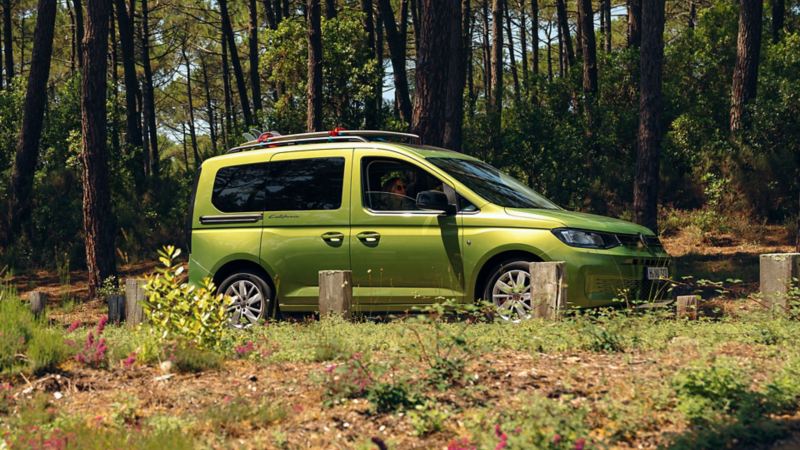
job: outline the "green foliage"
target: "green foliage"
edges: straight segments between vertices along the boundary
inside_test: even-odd
[[[321,377],[321,382],[323,386],[323,401],[326,406],[332,406],[348,399],[365,397],[367,395],[369,387],[375,383],[374,370],[369,359],[358,353],[356,353],[348,360],[340,364],[331,364],[326,367]]]
[[[238,428],[252,429],[263,428],[280,421],[287,417],[287,412],[281,404],[273,403],[265,399],[253,401],[240,397],[224,399],[219,403],[207,409],[203,415],[213,428],[221,428],[227,431]]]
[[[162,265],[154,276],[149,276],[145,287],[146,298],[143,304],[143,309],[149,323],[162,340],[184,339],[203,348],[215,348],[219,346],[228,328],[225,297],[221,294],[215,294],[215,287],[210,279],[205,279],[199,288],[182,281],[183,267],[174,260],[180,255],[180,250],[172,246],[168,246],[158,252],[160,261]]]
[[[625,351],[622,343],[619,335],[604,325],[587,324],[584,328],[584,332],[588,341],[586,345],[586,349],[594,352],[613,353]]]
[[[212,369],[216,369],[222,366],[224,359],[220,354],[214,351],[199,347],[190,343],[188,344],[181,344],[174,347],[168,356],[170,361],[173,363],[178,372],[185,373],[197,373]]]
[[[14,374],[24,372],[37,374],[53,370],[62,362],[70,357],[71,351],[65,344],[61,333],[36,320],[26,305],[16,296],[6,291],[0,301],[0,374],[5,373]]]
[[[390,382],[378,382],[374,383],[368,387],[367,398],[371,403],[375,412],[380,413],[386,413],[417,406],[421,401],[420,396],[412,391],[408,383],[403,381],[392,381]]]
[[[412,426],[415,435],[423,437],[436,432],[442,431],[446,422],[450,418],[450,414],[438,404],[431,400],[416,405],[408,414],[409,420]]]

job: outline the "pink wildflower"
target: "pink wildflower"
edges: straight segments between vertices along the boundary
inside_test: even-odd
[[[553,435],[552,442],[554,445],[558,445],[561,442],[562,438],[560,434],[557,433]]]
[[[331,373],[336,369],[337,365],[335,364],[330,364],[325,367],[325,372],[327,373]]]
[[[129,356],[122,361],[124,367],[126,368],[130,368],[136,361],[136,356],[137,356],[136,352],[132,352]]]
[[[586,442],[585,438],[580,438],[575,441],[574,450],[583,450],[585,446]]]
[[[103,333],[105,327],[108,321],[108,317],[107,316],[103,316],[98,323],[97,328],[97,332],[98,336]]]
[[[238,346],[235,348],[235,352],[236,352],[238,356],[245,356],[249,354],[255,350],[255,346],[253,342],[251,341],[247,341],[244,345]]]
[[[80,320],[74,320],[76,321],[72,322],[67,330],[67,333],[71,333],[81,326],[81,324]]]
[[[464,437],[457,440],[453,440],[448,443],[447,450],[476,450],[476,446],[473,445],[468,438]]]

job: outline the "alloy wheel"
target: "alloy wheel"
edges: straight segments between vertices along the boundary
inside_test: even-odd
[[[263,317],[265,305],[265,299],[262,291],[258,285],[251,280],[241,279],[233,282],[225,291],[225,295],[230,297],[231,300],[228,306],[227,310],[230,315],[230,321],[233,326],[238,327],[246,327],[254,324]]]
[[[505,320],[513,322],[518,322],[532,318],[532,307],[531,296],[530,275],[527,271],[519,269],[511,269],[501,273],[493,285],[491,294],[494,305],[498,308],[500,317]]]

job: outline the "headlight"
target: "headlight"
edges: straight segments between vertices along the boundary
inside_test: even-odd
[[[587,248],[606,249],[620,245],[618,238],[614,234],[572,229],[562,229],[552,229],[553,234],[566,244],[573,247]]]

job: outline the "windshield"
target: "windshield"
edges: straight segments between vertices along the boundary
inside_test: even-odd
[[[452,176],[468,188],[489,202],[503,207],[520,208],[561,209],[558,206],[517,180],[485,162],[453,158],[434,157],[427,160]]]

